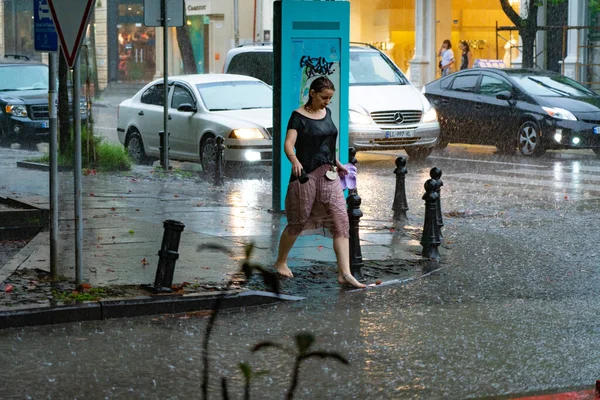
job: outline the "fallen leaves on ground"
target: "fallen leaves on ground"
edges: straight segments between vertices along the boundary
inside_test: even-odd
[[[142,265],[149,265],[149,263],[144,257],[141,261]]]

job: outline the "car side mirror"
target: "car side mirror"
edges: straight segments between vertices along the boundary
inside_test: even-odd
[[[191,104],[187,103],[184,103],[178,106],[177,111],[184,112],[196,112],[197,110],[197,108]]]
[[[512,94],[508,91],[502,91],[496,95],[496,98],[500,100],[504,100],[508,101],[512,99]]]

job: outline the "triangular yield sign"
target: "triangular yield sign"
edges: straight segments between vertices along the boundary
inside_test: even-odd
[[[82,41],[85,35],[85,30],[96,0],[48,0],[55,27],[59,37],[62,51],[70,68],[73,67]]]

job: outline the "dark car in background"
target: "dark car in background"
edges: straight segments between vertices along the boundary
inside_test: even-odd
[[[554,72],[531,69],[498,69],[474,68],[455,73],[427,84],[423,89],[424,94],[437,110],[441,129],[440,148],[451,142],[475,144],[494,145],[503,153],[512,153],[517,149],[521,155],[542,156],[547,149],[591,149],[600,157],[600,96],[574,80]]]
[[[6,144],[14,142],[23,143],[34,143],[48,140],[49,132],[49,109],[48,105],[49,73],[48,66],[42,63],[31,61],[25,56],[12,56],[8,55],[0,60],[0,144]],[[80,99],[81,105],[81,113],[82,123],[87,118],[85,99]]]

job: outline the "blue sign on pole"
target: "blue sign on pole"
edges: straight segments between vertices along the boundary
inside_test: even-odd
[[[51,14],[50,8],[48,4],[48,0],[34,0],[34,46],[36,51],[50,52],[54,52],[58,50],[58,37]]]

